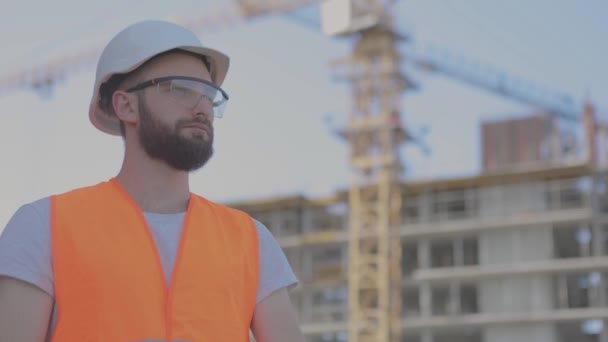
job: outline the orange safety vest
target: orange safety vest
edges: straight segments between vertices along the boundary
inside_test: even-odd
[[[161,263],[154,240],[141,211],[134,201],[115,179],[106,182],[51,197],[51,229],[55,295],[58,318],[52,342],[96,341],[101,342],[178,341],[183,342],[249,341],[249,330],[255,306],[258,280],[258,236],[253,220],[245,213],[215,204],[193,194],[190,198],[170,286],[167,288]]]

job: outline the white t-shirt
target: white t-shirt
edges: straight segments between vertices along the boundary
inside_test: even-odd
[[[33,284],[54,297],[54,287],[50,240],[50,203],[49,196],[34,202],[23,205],[12,216],[0,237],[0,275],[12,277]],[[265,226],[258,221],[254,220],[257,228],[259,244],[259,277],[256,304],[275,291],[284,287],[291,288],[297,284],[297,279],[285,255],[274,238]],[[170,214],[143,213],[154,238],[161,260],[167,284],[172,272],[181,232],[182,224],[185,213]],[[49,340],[55,327],[56,311],[54,307],[49,333],[47,339]]]

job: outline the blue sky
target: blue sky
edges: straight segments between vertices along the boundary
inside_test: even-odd
[[[335,124],[346,121],[351,104],[348,85],[333,81],[329,61],[349,54],[350,42],[325,36],[319,31],[290,16],[274,16],[198,34],[205,44],[224,50],[232,57],[232,69],[223,87],[232,95],[224,118],[216,122],[216,155],[206,167],[192,175],[192,190],[215,200],[225,201],[304,193],[314,197],[328,194],[349,184],[348,147],[332,134],[324,118],[331,116]],[[608,69],[604,64],[608,26],[601,16],[608,12],[608,3],[600,0],[572,1],[560,0],[468,1],[446,0],[399,0],[395,11],[400,28],[413,37],[403,50],[423,50],[430,45],[439,46],[455,54],[476,60],[582,100],[587,93],[598,106],[607,107]],[[122,140],[99,133],[88,123],[87,112],[94,79],[93,68],[73,73],[54,89],[52,97],[42,98],[32,91],[17,91],[0,96],[0,152],[3,174],[0,178],[0,228],[19,205],[53,193],[105,180],[117,173],[122,157]],[[0,68],[0,78],[14,71],[39,65],[50,58],[63,56],[105,43],[114,33],[136,20],[174,16],[193,17],[229,6],[228,1],[148,1],[145,6],[128,5],[116,0],[97,2],[58,0],[50,2],[4,0],[5,7],[0,24],[0,39],[5,46]],[[441,75],[422,72],[404,64],[421,89],[405,95],[403,119],[415,132],[426,125],[431,129],[425,139],[432,152],[427,156],[414,146],[406,147],[402,153],[407,164],[407,179],[435,178],[474,174],[479,168],[479,122],[498,116],[526,114],[534,108],[489,93]],[[297,12],[297,17],[319,23],[317,8]]]

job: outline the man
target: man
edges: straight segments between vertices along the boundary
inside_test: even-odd
[[[0,237],[0,342],[122,341],[127,342],[160,341],[248,341],[250,329],[258,342],[304,341],[287,292],[297,281],[281,249],[265,227],[242,212],[215,204],[189,191],[189,173],[202,167],[213,156],[213,117],[220,117],[228,99],[226,92],[220,88],[228,71],[229,59],[224,53],[203,46],[193,33],[177,25],[160,21],[143,21],[127,27],[111,40],[100,56],[89,114],[92,124],[103,132],[124,137],[125,151],[122,167],[116,176],[98,184],[38,200],[23,206],[15,213]]]

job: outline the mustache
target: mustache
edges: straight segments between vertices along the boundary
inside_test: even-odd
[[[200,119],[188,120],[183,120],[178,123],[178,127],[182,128],[189,125],[196,124],[202,124],[211,129],[213,128],[211,121],[207,119],[203,118],[198,118]]]

